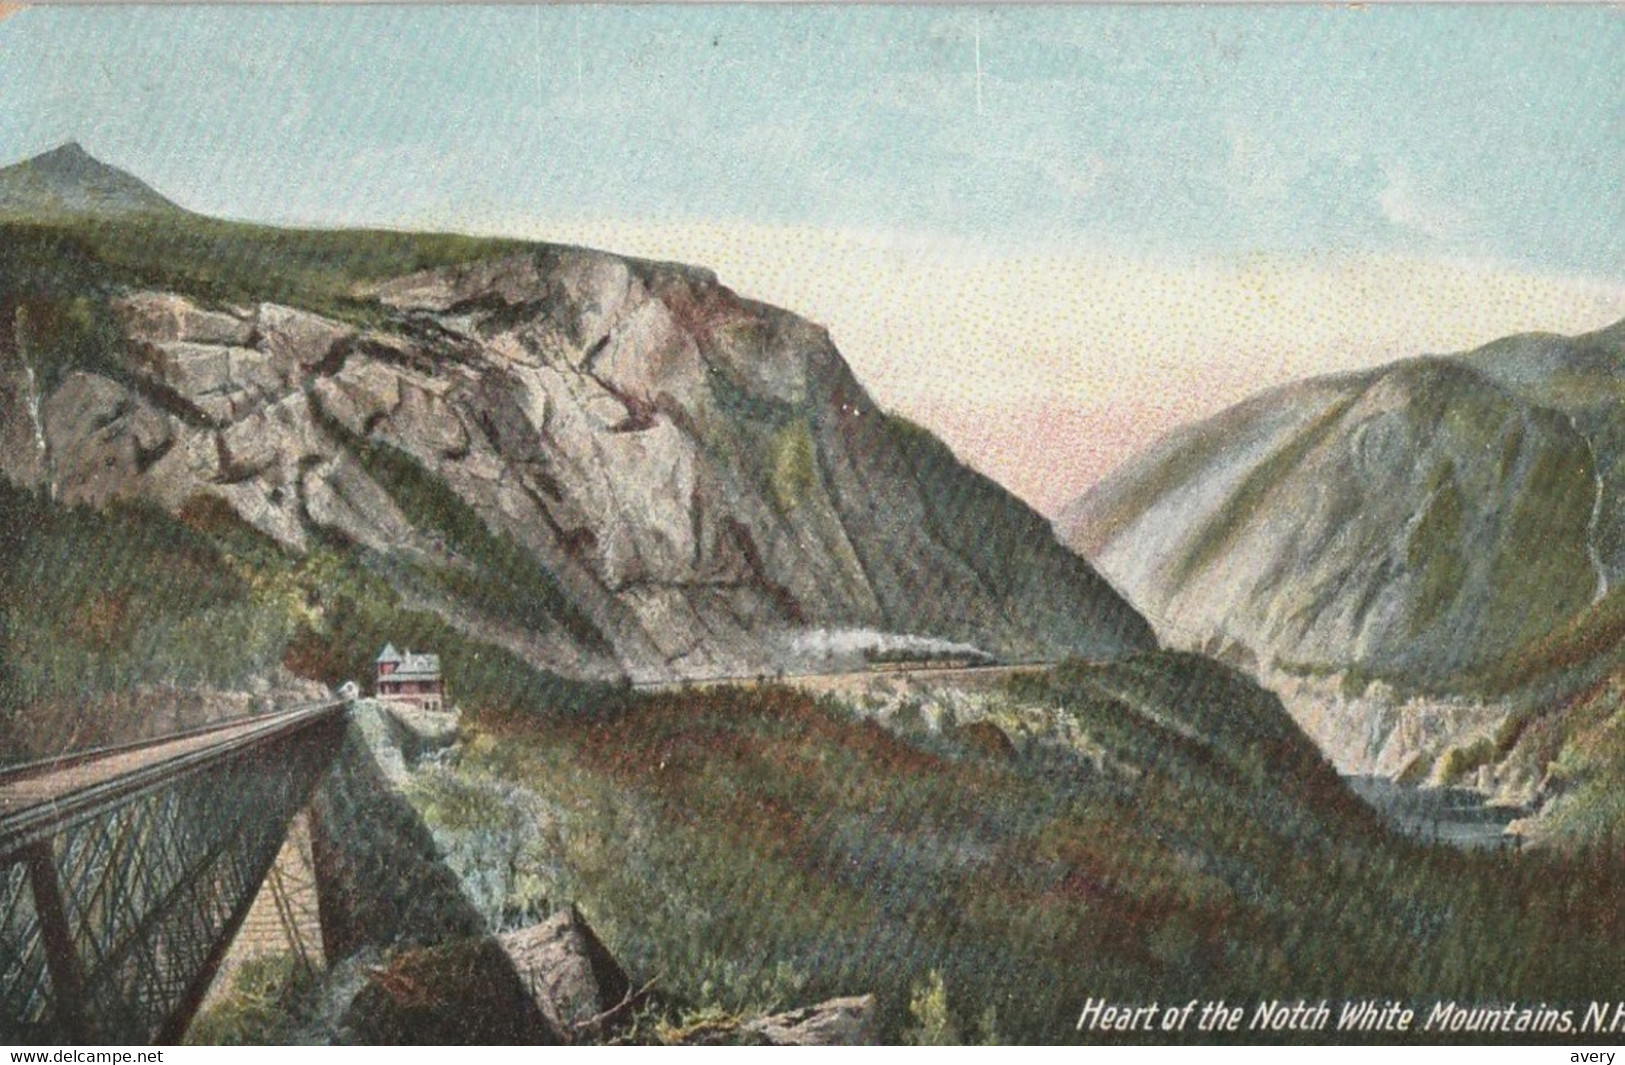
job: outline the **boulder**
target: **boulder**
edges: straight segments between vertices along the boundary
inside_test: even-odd
[[[499,936],[498,941],[545,1017],[558,1030],[571,1039],[598,1035],[607,1022],[603,1016],[626,1001],[631,991],[629,979],[574,905],[536,925]]]
[[[665,1032],[662,1037],[671,1045],[698,1046],[844,1046],[875,1045],[877,1041],[874,995],[835,998],[811,1006],[741,1021],[733,1019],[705,1020],[686,1028]]]
[[[486,937],[393,954],[383,964],[364,967],[366,978],[343,1013],[335,1042],[365,1045],[557,1045],[565,1041],[538,1008],[504,951],[493,939]]]
[[[745,1023],[741,1031],[766,1045],[781,1046],[855,1046],[876,1044],[874,995],[865,995],[831,999],[813,1006],[775,1014]]]

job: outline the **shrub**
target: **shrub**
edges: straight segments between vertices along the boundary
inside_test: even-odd
[[[184,1042],[189,1045],[264,1045],[285,1041],[292,1027],[307,1015],[314,1003],[318,985],[315,974],[291,953],[262,955],[244,962],[233,975],[228,991],[215,1003],[197,1016],[187,1031]]]
[[[945,984],[939,971],[932,969],[923,985],[916,985],[911,992],[909,1002],[909,1013],[912,1021],[911,1026],[904,1031],[902,1041],[910,1045],[927,1046],[963,1045],[963,1041],[950,1009]]]
[[[1481,738],[1469,746],[1452,748],[1444,757],[1440,764],[1439,775],[1441,782],[1448,784],[1457,782],[1480,768],[1494,761],[1497,750],[1496,742],[1489,738]]]

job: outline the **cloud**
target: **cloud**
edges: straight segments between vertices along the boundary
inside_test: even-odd
[[[1233,201],[1249,204],[1275,204],[1286,200],[1308,169],[1305,155],[1301,149],[1291,149],[1263,136],[1249,124],[1229,117],[1223,122],[1224,134],[1229,150],[1224,166],[1222,184]]]
[[[1385,184],[1378,196],[1378,205],[1384,217],[1397,227],[1438,240],[1451,240],[1465,235],[1469,227],[1469,214],[1464,208],[1448,202],[1431,188],[1418,183],[1403,166],[1391,166],[1385,170]]]

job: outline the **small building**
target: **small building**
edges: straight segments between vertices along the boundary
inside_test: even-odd
[[[435,654],[416,654],[408,650],[400,653],[389,643],[376,659],[377,673],[375,689],[376,698],[389,702],[408,704],[422,710],[439,711],[444,709],[445,693],[439,656]]]

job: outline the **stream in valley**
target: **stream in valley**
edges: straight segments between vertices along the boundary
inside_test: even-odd
[[[1406,834],[1428,840],[1435,840],[1464,848],[1485,849],[1515,845],[1516,838],[1505,834],[1507,825],[1528,813],[1524,808],[1490,804],[1481,793],[1468,789],[1451,787],[1417,788],[1400,784],[1385,776],[1350,775],[1344,778],[1358,796]]]

